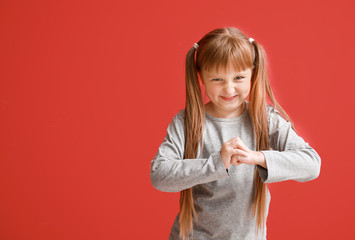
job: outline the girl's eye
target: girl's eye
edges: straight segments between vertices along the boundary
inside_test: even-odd
[[[240,80],[244,78],[243,76],[239,76],[235,77],[236,80]],[[211,80],[213,81],[220,81],[223,79],[217,78],[213,79]]]

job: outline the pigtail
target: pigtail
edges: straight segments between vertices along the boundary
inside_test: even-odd
[[[256,140],[256,151],[265,150],[269,150],[268,119],[266,105],[266,91],[268,79],[263,48],[255,40],[252,44],[255,50],[255,58],[251,84],[251,88],[249,98],[249,113],[254,132],[254,136]],[[252,213],[255,218],[256,216],[257,228],[257,234],[260,229],[264,229],[266,218],[266,200],[267,184],[262,182],[256,166],[254,179],[255,191]]]
[[[195,61],[195,56],[196,48],[192,47],[187,54],[186,61],[186,71],[185,75],[186,91],[185,120],[184,119],[185,142],[185,148],[184,159],[191,159],[196,158],[199,144],[201,141],[201,152],[202,154],[203,142],[202,140],[203,136],[203,131],[205,119],[205,110],[198,78]],[[180,196],[180,214],[179,218],[180,230],[180,236],[183,240],[188,238],[189,234],[193,232],[193,216],[197,222],[197,217],[193,201],[192,188],[181,191]]]
[[[266,93],[277,111],[278,110],[290,123],[293,129],[294,129],[292,121],[276,100],[272,91],[269,81],[267,73],[265,52],[262,46],[258,43],[254,41],[252,44],[255,51],[255,57],[251,89],[249,98],[250,106],[249,111],[256,141],[256,150],[258,151],[270,149],[269,142],[268,119],[266,97]],[[257,235],[260,229],[264,229],[266,218],[266,202],[267,184],[262,182],[256,166],[254,182],[255,186],[255,193],[252,213],[257,219]]]

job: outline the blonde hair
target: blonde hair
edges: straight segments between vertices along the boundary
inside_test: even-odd
[[[184,159],[196,158],[199,144],[201,141],[201,154],[203,146],[203,133],[205,118],[205,108],[202,97],[198,74],[203,69],[208,70],[213,68],[219,71],[220,69],[225,70],[231,63],[236,71],[243,71],[249,68],[252,68],[251,87],[249,97],[249,107],[248,111],[253,128],[257,151],[270,149],[269,144],[268,119],[266,105],[266,93],[273,105],[294,128],[292,121],[286,113],[277,102],[272,91],[268,78],[266,66],[266,57],[263,47],[255,40],[251,43],[246,35],[238,29],[230,27],[231,28],[224,28],[216,29],[206,34],[198,43],[198,48],[193,47],[188,51],[186,59],[186,71],[185,75],[186,91],[186,98],[184,127],[185,135],[185,146]],[[179,218],[180,230],[180,237],[186,240],[193,231],[193,217],[197,222],[197,215],[194,206],[192,188],[188,188],[180,192],[180,214]],[[266,200],[267,184],[263,183],[258,173],[256,168],[254,179],[255,190],[252,214],[256,219],[257,225],[257,232],[265,227],[266,213]]]

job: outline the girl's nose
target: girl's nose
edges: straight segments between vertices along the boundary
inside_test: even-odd
[[[225,89],[226,94],[233,95],[235,92],[235,87],[233,82],[229,81],[230,82],[226,82]]]

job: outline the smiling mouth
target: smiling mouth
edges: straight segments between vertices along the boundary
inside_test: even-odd
[[[225,97],[221,96],[223,100],[224,99],[226,101],[231,101],[235,99],[237,95],[236,95],[232,97]]]

